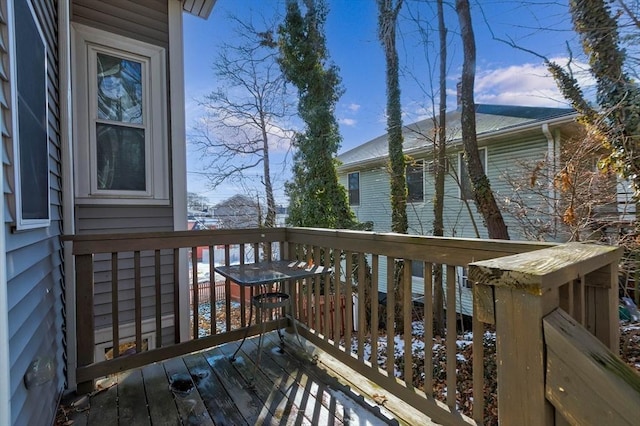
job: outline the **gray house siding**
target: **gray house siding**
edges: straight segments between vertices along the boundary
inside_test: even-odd
[[[168,57],[169,45],[168,0],[125,1],[121,0],[73,0],[71,9],[72,21],[130,38],[163,47]],[[77,204],[75,208],[75,234],[147,232],[174,231],[174,214],[172,205],[165,206],[85,204]],[[96,344],[111,335],[112,318],[111,256],[98,254],[95,259],[95,314],[94,318],[96,329],[102,329],[101,337],[96,337]],[[131,325],[135,319],[133,253],[122,253],[118,260],[118,291],[120,327]],[[154,252],[141,253],[142,319],[153,322],[155,318],[155,285]],[[161,259],[162,279],[161,311],[163,316],[173,313],[173,291],[174,285],[172,253],[163,253]],[[163,345],[174,343],[174,327],[168,323],[163,329]],[[123,341],[133,338],[127,330],[119,335]],[[167,100],[171,99],[167,86]],[[168,148],[171,153],[171,139]],[[172,121],[167,116],[167,124]],[[167,115],[171,109],[167,106]]]
[[[59,237],[61,233],[61,184],[57,50],[57,11],[54,3],[43,0],[32,0],[35,15],[44,36],[47,49],[48,136],[49,152],[48,166],[50,178],[50,226],[28,230],[15,231],[15,192],[14,169],[19,160],[13,150],[13,133],[12,115],[16,110],[16,106],[11,104],[11,82],[14,78],[8,67],[8,41],[6,37],[10,30],[3,18],[0,28],[2,65],[2,95],[0,100],[2,121],[5,215],[4,219],[6,251],[10,371],[3,377],[10,382],[11,408],[11,423],[18,425],[52,424],[58,397],[64,387],[65,350],[63,340],[64,321],[62,255]],[[27,388],[23,379],[34,360],[53,366],[54,375],[43,383]],[[0,3],[2,17],[8,17],[8,0]]]
[[[118,0],[73,0],[71,13],[73,21],[131,38],[168,48],[168,8],[166,0],[138,0],[134,1]]]

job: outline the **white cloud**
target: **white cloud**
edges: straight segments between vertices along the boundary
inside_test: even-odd
[[[351,111],[354,112],[358,112],[361,107],[361,105],[354,103],[350,103],[347,108]]]
[[[349,118],[344,118],[339,120],[339,123],[344,125],[353,127],[354,126],[357,124],[357,120]]]
[[[475,99],[477,103],[558,107],[569,107],[569,103],[561,95],[553,78],[544,64],[527,63],[488,70],[481,70],[477,73],[475,85]],[[573,63],[572,67],[578,80],[587,93],[594,82],[584,70],[587,68],[585,64]],[[566,58],[555,58],[551,60],[563,65],[567,63]]]

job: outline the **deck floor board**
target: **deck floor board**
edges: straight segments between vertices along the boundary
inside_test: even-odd
[[[258,350],[258,338],[247,339],[234,362],[229,359],[240,343],[235,342],[121,373],[110,378],[114,385],[103,391],[91,393],[87,408],[72,414],[71,419],[89,426],[112,425],[252,425],[256,424],[275,425],[332,425],[399,424],[397,420],[383,416],[363,401],[361,395],[351,394],[349,389],[306,358],[295,341],[288,339],[284,352],[279,351],[277,332],[267,333],[263,343],[261,359],[253,387],[249,386]],[[180,389],[172,389],[171,382],[176,379],[184,380]]]

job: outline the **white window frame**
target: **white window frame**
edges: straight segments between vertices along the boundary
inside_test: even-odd
[[[47,211],[46,218],[28,219],[23,218],[22,213],[23,196],[22,191],[21,150],[19,127],[18,102],[17,71],[17,54],[13,0],[7,2],[8,7],[9,21],[13,23],[9,28],[10,55],[9,53],[11,79],[10,77],[11,87],[12,119],[13,137],[12,141],[13,151],[13,169],[15,205],[15,226],[17,230],[23,230],[46,227],[50,226],[51,220],[50,178],[49,161],[49,135],[48,122],[45,131],[46,143],[47,185],[46,196]],[[48,98],[48,52],[47,43],[42,30],[41,25],[30,1],[27,2],[33,21],[37,29],[44,48],[44,67],[42,71],[43,83],[45,91],[45,114],[48,120],[49,111]]]
[[[459,183],[458,188],[458,198],[460,201],[464,201],[462,191],[462,166],[464,159],[464,151],[459,151],[457,160],[458,164],[457,170]],[[488,149],[485,147],[479,147],[478,150],[482,156],[484,152],[484,172],[488,177]],[[467,201],[474,199],[467,199]],[[468,171],[467,174],[468,177]]]
[[[73,22],[73,48],[75,69],[74,84],[75,91],[74,102],[75,119],[74,124],[74,148],[75,188],[76,202],[82,204],[169,204],[169,177],[167,115],[166,53],[164,48]],[[97,99],[96,58],[98,53],[102,53],[142,63],[143,93],[143,127],[135,126],[145,129],[145,190],[110,190],[98,189],[97,166],[96,123],[104,121],[97,119]]]
[[[406,167],[406,173],[407,195],[407,203],[412,204],[417,204],[424,203],[425,197],[425,160],[421,159],[413,161],[413,164],[408,164]],[[408,179],[409,173],[409,167],[421,168],[422,197],[423,199],[411,200],[409,194],[409,183]]]

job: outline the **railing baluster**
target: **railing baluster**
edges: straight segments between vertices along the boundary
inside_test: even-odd
[[[574,280],[574,290],[576,294],[575,298],[574,303],[575,312],[573,316],[581,325],[585,326],[585,277],[581,276],[579,280]]]
[[[379,256],[375,253],[372,257],[372,267],[371,294],[371,349],[372,357],[371,362],[375,371],[378,371],[377,355],[378,351],[379,320],[379,298],[378,293],[379,271]]]
[[[199,287],[198,272],[197,251],[197,247],[191,247],[191,264],[192,286],[192,298],[193,302],[192,304],[193,316],[192,320],[193,332],[193,339],[199,339]]]
[[[231,303],[231,282],[229,278],[225,278],[225,305],[226,327],[225,332],[231,331],[231,311],[230,307]],[[225,255],[225,259],[224,263],[226,266],[230,265],[230,245],[225,243],[224,251]]]
[[[344,339],[345,343],[345,347],[348,353],[352,352],[351,345],[353,326],[353,310],[352,287],[353,265],[353,257],[354,253],[350,251],[346,251],[345,290],[345,334]]]
[[[312,280],[314,283],[314,308],[315,313],[314,324],[313,328],[318,331],[321,329],[321,317],[320,298],[321,296],[320,285],[322,278],[320,277],[316,277]],[[319,246],[314,246],[313,251],[313,261],[314,265],[321,265],[321,251]]]
[[[239,286],[240,301],[241,323],[241,327],[246,327],[247,325],[246,317],[247,313],[246,300],[246,288],[243,286]],[[245,264],[245,244],[240,244],[240,264]],[[258,257],[255,253],[255,246],[254,248],[254,262],[257,262]]]
[[[331,292],[330,288],[331,284],[331,274],[325,274],[322,279],[323,283],[324,304],[323,309],[323,318],[322,333],[324,337],[325,341],[331,338],[330,326],[331,318]],[[323,258],[321,264],[325,267],[330,267],[330,254],[331,252],[329,247],[323,247]]]
[[[396,264],[394,257],[387,257],[387,289],[386,314],[387,354],[387,363],[386,367],[389,377],[394,377],[395,354],[394,350],[395,326],[395,300],[394,281]]]
[[[341,250],[337,249],[333,249],[334,269],[334,318],[333,333],[334,345],[338,348],[340,340],[342,324],[341,317],[342,308],[341,295]]]
[[[119,335],[119,313],[118,290],[118,252],[112,253],[111,260],[111,285],[112,307],[112,332],[113,358],[116,358],[120,356],[119,349],[120,342]]]
[[[413,375],[412,330],[412,316],[413,312],[412,293],[412,261],[409,259],[405,259],[404,262],[402,282],[403,290],[402,294],[403,298],[402,302],[403,312],[404,348],[404,374],[405,384],[409,387],[413,387]]]
[[[140,251],[134,251],[134,279],[135,297],[135,321],[136,353],[140,353],[142,350],[142,317],[141,294],[141,272]]]
[[[362,253],[358,253],[358,304],[357,308],[358,316],[358,331],[357,335],[358,345],[358,358],[361,362],[364,361],[364,346],[366,333],[367,329],[366,325],[366,310],[367,302],[365,294],[365,285],[366,287],[365,278],[366,274],[365,267],[365,255]]]
[[[174,286],[173,291],[173,310],[174,332],[174,343],[181,343],[181,335],[180,328],[181,330],[180,309],[179,305],[180,295],[180,290],[179,286],[180,280],[180,253],[180,248],[174,248],[173,253],[173,282]]]
[[[216,305],[217,299],[216,294],[217,286],[215,269],[215,246],[210,244],[209,249],[209,296],[210,310],[209,308],[210,316],[210,335],[214,335],[217,333],[216,318],[216,311],[217,307]]]
[[[457,338],[456,325],[456,267],[452,265],[446,265],[446,272],[447,291],[446,310],[446,358],[447,372],[446,376],[447,388],[447,405],[453,410],[455,410],[457,393],[456,380],[457,347],[456,342]]]
[[[424,366],[424,378],[425,376],[424,387],[425,395],[429,398],[433,396],[433,274],[433,263],[423,263],[424,279],[424,343],[425,347]]]
[[[161,276],[161,251],[157,249],[155,251],[154,263],[155,293],[156,339],[156,347],[162,347],[162,299]]]
[[[474,420],[479,424],[484,424],[484,341],[484,335],[485,325],[480,320],[479,315],[473,315],[472,321],[473,341],[473,360],[472,364],[473,384],[473,394],[472,415]]]

